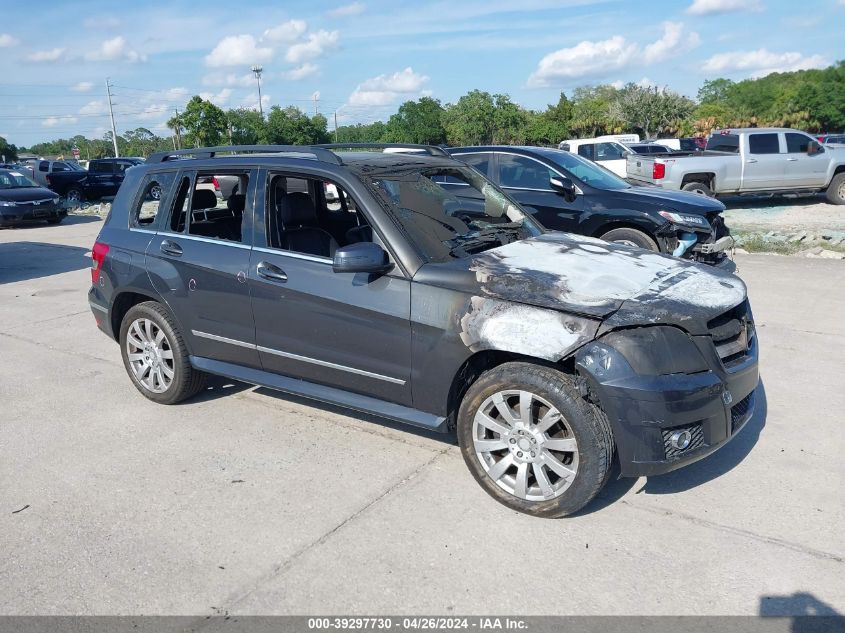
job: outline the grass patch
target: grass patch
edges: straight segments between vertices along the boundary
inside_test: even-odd
[[[778,241],[765,241],[761,235],[753,235],[748,237],[743,238],[741,243],[736,246],[745,250],[751,253],[773,253],[785,255],[792,255],[807,247],[802,243],[797,243]]]

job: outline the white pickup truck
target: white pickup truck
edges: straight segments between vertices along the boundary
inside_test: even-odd
[[[690,191],[710,196],[728,194],[803,193],[826,191],[828,200],[835,204],[845,204],[845,147],[821,146],[816,139],[803,132],[786,128],[746,128],[713,132],[704,152],[660,155],[627,155],[627,176],[629,180],[644,182],[667,189]]]

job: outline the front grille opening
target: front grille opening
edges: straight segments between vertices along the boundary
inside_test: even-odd
[[[731,407],[731,418],[732,434],[739,430],[750,418],[753,412],[754,406],[754,392],[752,392]]]
[[[724,365],[728,367],[742,361],[747,355],[753,335],[753,327],[748,317],[748,305],[745,301],[734,308],[722,314],[708,322],[708,330],[712,339],[718,355]]]
[[[703,428],[701,423],[694,424],[662,430],[665,458],[671,460],[676,459],[703,446],[704,444]],[[688,444],[684,447],[676,446],[673,441],[678,435],[688,438]]]

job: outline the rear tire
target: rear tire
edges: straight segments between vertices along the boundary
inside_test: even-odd
[[[188,351],[177,325],[166,309],[158,302],[150,301],[133,306],[126,314],[121,324],[119,339],[124,366],[136,388],[148,399],[161,404],[174,404],[191,397],[204,388],[208,375],[191,367]]]
[[[618,228],[611,230],[600,236],[600,239],[610,242],[618,243],[641,248],[655,252],[659,252],[659,248],[655,240],[645,233],[636,229],[626,228]]]
[[[463,458],[474,478],[489,495],[510,509],[537,517],[556,518],[577,512],[590,502],[605,484],[613,459],[613,436],[606,417],[599,409],[582,398],[572,377],[550,367],[521,362],[509,362],[486,372],[466,391],[458,413],[457,432]]]
[[[826,198],[830,203],[840,205],[845,205],[845,172],[834,175],[829,186],[826,191]]]
[[[708,197],[714,197],[714,194],[712,190],[706,183],[698,182],[690,182],[683,186],[681,190],[694,193]]]
[[[65,196],[68,202],[73,206],[80,206],[84,200],[84,197],[82,191],[76,188],[71,188],[66,192]]]

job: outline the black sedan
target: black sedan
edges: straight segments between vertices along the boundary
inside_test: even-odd
[[[13,226],[19,224],[45,221],[49,224],[59,224],[67,215],[67,210],[61,206],[58,195],[52,191],[39,185],[21,172],[14,169],[0,169],[0,226]]]
[[[537,147],[478,146],[451,148],[447,150],[453,157],[471,165],[501,187],[527,210],[546,228],[596,237],[608,241],[631,245],[709,264],[732,267],[726,253],[734,244],[720,214],[725,208],[721,202],[700,195],[677,191],[672,192],[653,187],[632,186],[611,172],[582,157],[566,151]],[[460,197],[464,187],[447,179],[440,184]]]

